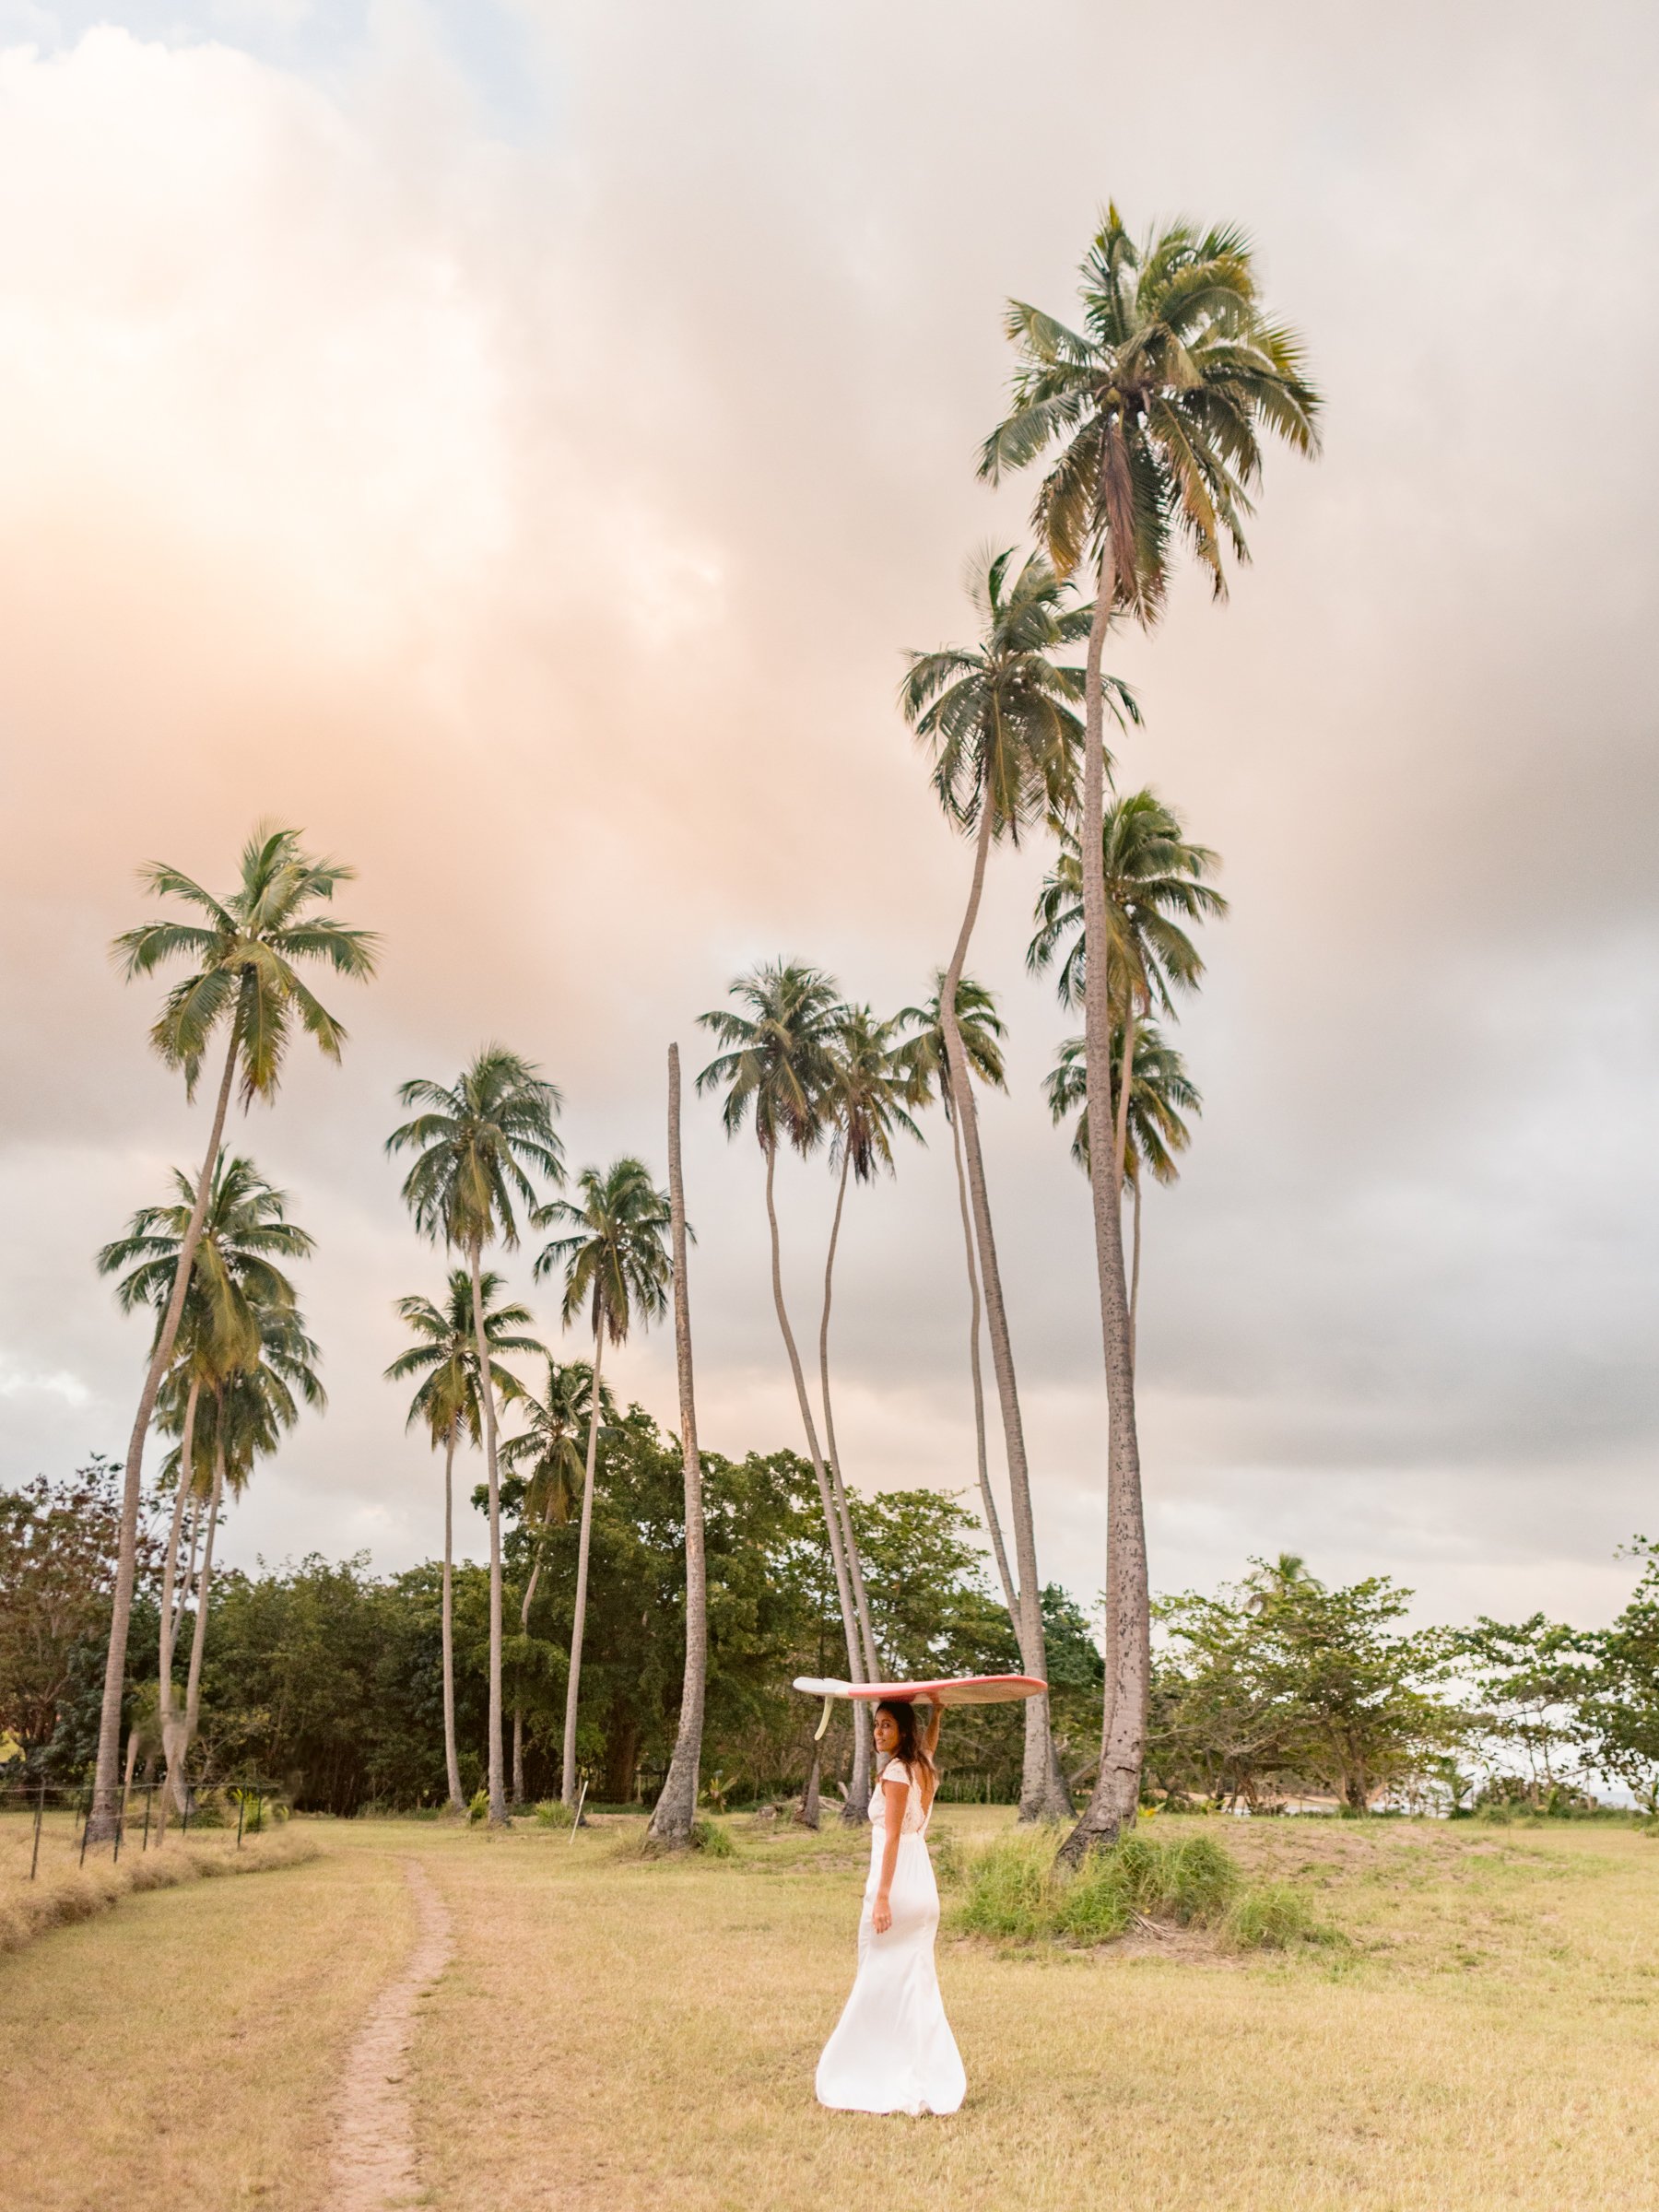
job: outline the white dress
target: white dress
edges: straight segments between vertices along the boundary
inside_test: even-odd
[[[858,1966],[853,1989],[818,2063],[815,2086],[818,2101],[830,2108],[876,2113],[945,2114],[958,2111],[967,2089],[964,2070],[942,2003],[933,1949],[941,1908],[924,1835],[932,1809],[924,1810],[920,1787],[900,1761],[890,1759],[871,1799],[872,1853],[857,1938]],[[877,1936],[871,1922],[886,1841],[884,1782],[904,1781],[908,1790],[889,1900],[892,1926]]]

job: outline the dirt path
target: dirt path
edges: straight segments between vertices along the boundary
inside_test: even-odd
[[[414,1858],[403,1862],[418,1915],[417,1941],[403,1972],[382,1991],[347,2057],[339,2098],[328,2212],[389,2212],[418,2203],[412,2113],[406,2088],[406,2053],[414,2030],[418,1999],[444,1969],[451,1953],[451,1918],[439,1893]]]

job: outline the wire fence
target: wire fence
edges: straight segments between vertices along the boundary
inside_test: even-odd
[[[7,1854],[15,1879],[18,1849],[28,1853],[27,1881],[37,1881],[43,1871],[60,1870],[67,1858],[81,1867],[91,1854],[119,1863],[124,1850],[146,1852],[160,1841],[164,1828],[182,1836],[206,1830],[226,1834],[234,1823],[236,1849],[259,1833],[286,1807],[283,1794],[268,1782],[186,1786],[182,1812],[175,1799],[163,1815],[162,1799],[169,1783],[135,1783],[123,1793],[112,1835],[101,1840],[92,1833],[93,1790],[89,1783],[57,1785],[42,1782],[0,1784],[0,1818],[13,1848]]]

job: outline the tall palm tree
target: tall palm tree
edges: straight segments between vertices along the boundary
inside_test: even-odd
[[[1147,1020],[1135,1032],[1125,1131],[1125,1182],[1132,1194],[1133,1228],[1129,1293],[1130,1350],[1135,1362],[1142,1238],[1142,1201],[1145,1175],[1167,1186],[1179,1179],[1178,1155],[1189,1148],[1191,1131],[1185,1116],[1202,1112],[1202,1097],[1189,1077],[1182,1053],[1165,1041],[1156,1023]],[[1079,1113],[1070,1150],[1086,1173],[1089,1171],[1085,1041],[1080,1035],[1063,1041],[1044,1086],[1053,1122]],[[1113,1036],[1113,1062],[1121,1086],[1124,1047],[1120,1026]]]
[[[1118,1030],[1110,1081],[1114,1093],[1112,1175],[1120,1192],[1124,1172],[1133,1085],[1123,1082],[1124,1065],[1135,1062],[1138,1024],[1153,1010],[1172,1014],[1175,992],[1195,990],[1204,971],[1203,960],[1184,924],[1226,914],[1227,900],[1204,879],[1218,865],[1216,853],[1185,838],[1180,818],[1150,790],[1117,797],[1104,812],[1102,830],[1107,996]],[[1061,954],[1056,981],[1062,1003],[1075,1008],[1087,1001],[1087,949],[1081,863],[1075,830],[1062,827],[1057,857],[1040,891],[1027,965],[1041,973]]]
[[[774,1303],[818,1491],[841,1617],[851,1679],[868,1680],[837,1507],[783,1292],[780,1238],[775,1202],[775,1170],[781,1142],[805,1157],[824,1143],[829,1126],[826,1102],[832,1085],[835,1041],[843,1012],[835,982],[821,971],[802,962],[763,962],[730,984],[728,994],[746,1011],[718,1008],[697,1018],[727,1048],[696,1078],[699,1092],[724,1088],[723,1121],[729,1138],[736,1136],[750,1115],[763,1159]],[[869,1715],[855,1702],[853,1714],[853,1757],[852,1785],[842,1813],[851,1823],[865,1820],[871,1786]]]
[[[147,1306],[155,1313],[154,1339],[159,1340],[182,1274],[187,1280],[168,1370],[152,1413],[162,1431],[180,1437],[180,1468],[163,1566],[159,1631],[158,1720],[163,1753],[182,1810],[183,1759],[188,1747],[184,1720],[175,1708],[174,1646],[183,1605],[177,1593],[177,1568],[187,1500],[206,1501],[212,1478],[197,1478],[196,1428],[202,1397],[238,1371],[259,1364],[265,1315],[295,1309],[294,1288],[277,1262],[306,1257],[314,1247],[311,1236],[287,1218],[288,1195],[271,1187],[245,1157],[219,1155],[198,1218],[196,1187],[183,1171],[174,1171],[174,1202],[140,1208],[132,1218],[126,1234],[100,1249],[96,1260],[99,1274],[120,1276],[115,1295],[124,1313]],[[196,1245],[188,1271],[181,1264],[193,1220],[197,1221]]]
[[[535,1276],[562,1271],[565,1287],[561,1312],[567,1327],[586,1305],[594,1334],[594,1353],[571,1658],[567,1685],[561,1780],[564,1803],[576,1804],[576,1739],[597,1446],[602,1400],[602,1359],[606,1341],[616,1347],[625,1342],[635,1316],[645,1325],[665,1311],[672,1265],[666,1240],[672,1218],[668,1194],[657,1191],[647,1167],[636,1158],[624,1157],[607,1170],[585,1169],[578,1179],[579,1201],[556,1201],[538,1211],[537,1226],[564,1225],[571,1233],[550,1241],[535,1261]]]
[[[1082,638],[1089,627],[1089,608],[1070,605],[1050,561],[1033,554],[1014,572],[1012,552],[1005,550],[971,571],[970,591],[982,619],[977,645],[912,655],[900,695],[903,714],[934,755],[933,786],[950,824],[975,841],[968,904],[939,992],[947,1065],[960,1123],[1007,1464],[1018,1576],[1022,1661],[1028,1672],[1043,1676],[1046,1665],[1028,1462],[1012,1349],[987,1192],[975,1102],[956,1016],[956,997],[981,903],[991,847],[1000,841],[1016,846],[1030,825],[1065,811],[1074,795],[1082,728],[1077,710],[1083,694],[1083,672],[1053,657]],[[1021,1818],[1060,1817],[1071,1810],[1054,1756],[1046,1698],[1027,1700]],[[1138,715],[1132,694],[1113,684],[1113,705],[1122,714]]]
[[[465,1267],[450,1271],[442,1307],[418,1294],[397,1300],[394,1311],[409,1326],[417,1341],[386,1369],[385,1380],[399,1382],[420,1376],[405,1427],[425,1426],[434,1449],[444,1450],[444,1552],[441,1591],[442,1693],[447,1787],[451,1812],[460,1815],[467,1810],[460,1779],[454,1713],[453,1578],[453,1463],[458,1440],[464,1430],[475,1448],[481,1446],[483,1421],[470,1274]],[[509,1370],[496,1363],[497,1353],[543,1352],[538,1339],[510,1333],[529,1326],[534,1317],[523,1304],[497,1304],[504,1279],[492,1270],[481,1276],[480,1288],[492,1385],[505,1402],[522,1394],[522,1386]]]
[[[896,1172],[891,1139],[898,1131],[924,1141],[905,1105],[912,1080],[895,1020],[877,1021],[869,1006],[843,1006],[832,1045],[824,1107],[830,1125],[830,1163],[838,1171],[837,1195],[827,1253],[819,1339],[820,1386],[825,1425],[825,1455],[839,1521],[867,1677],[873,1680],[881,1677],[870,1608],[847,1500],[844,1473],[834,1431],[829,1352],[834,1269],[849,1177],[868,1184],[879,1171]]]
[[[982,1302],[969,1189],[964,1161],[960,1121],[952,1107],[947,1054],[941,1009],[945,971],[935,971],[934,995],[922,1006],[903,1008],[896,1021],[912,1031],[903,1045],[911,1104],[925,1107],[936,1095],[950,1126],[970,1295],[970,1359],[977,1470],[982,1506],[1005,1599],[1017,1639],[1020,1632],[1019,1603],[990,1480],[981,1347]],[[1001,1043],[1006,1031],[990,990],[964,974],[957,985],[957,1024],[970,1077],[988,1085],[1006,1090]]]
[[[243,850],[237,888],[220,900],[169,864],[149,864],[139,874],[147,890],[200,912],[203,922],[154,919],[117,936],[113,947],[128,980],[147,976],[177,959],[189,961],[191,972],[172,987],[149,1037],[164,1064],[184,1073],[187,1099],[193,1099],[205,1057],[217,1036],[227,1047],[194,1208],[183,1235],[176,1280],[153,1345],[127,1453],[90,1821],[94,1840],[113,1836],[119,1816],[119,1734],[135,1560],[143,1453],[158,1394],[171,1357],[238,1069],[244,1105],[275,1096],[296,1021],[328,1057],[338,1061],[347,1032],[312,993],[299,971],[304,961],[321,961],[348,978],[365,980],[373,974],[376,937],[315,912],[355,871],[303,853],[297,831],[262,824]]]
[[[688,1231],[686,1218],[681,1151],[681,1077],[677,1043],[668,1047],[668,1156],[677,1366],[683,1465],[686,1565],[685,1653],[680,1712],[670,1768],[648,1827],[651,1839],[681,1848],[690,1841],[698,1799],[707,1667],[708,1630],[705,1532],[700,1453],[697,1440],[687,1263]]]
[[[389,1155],[411,1149],[418,1155],[401,1188],[419,1231],[465,1255],[469,1276],[476,1346],[488,1343],[482,1291],[482,1253],[498,1239],[511,1250],[519,1242],[515,1201],[534,1215],[540,1203],[534,1176],[558,1186],[564,1179],[562,1149],[552,1123],[561,1102],[558,1089],[523,1057],[495,1043],[485,1045],[451,1088],[419,1077],[399,1087],[401,1104],[424,1109],[386,1140]],[[489,1823],[500,1827],[509,1821],[502,1766],[501,1710],[502,1591],[499,1471],[495,1392],[486,1373],[480,1388],[487,1470],[490,1545],[488,1795]]]
[[[539,1400],[528,1388],[522,1391],[519,1403],[529,1422],[528,1428],[501,1445],[502,1466],[525,1469],[525,1487],[521,1512],[521,1528],[532,1535],[532,1560],[520,1605],[520,1640],[528,1638],[531,1611],[539,1583],[547,1531],[567,1523],[583,1495],[583,1461],[580,1437],[593,1412],[593,1365],[577,1359],[561,1364],[548,1355],[547,1395]],[[515,1696],[512,1722],[512,1802],[524,1803],[523,1707]],[[615,1406],[609,1388],[601,1382],[598,1417],[602,1424],[614,1418]]]
[[[1082,330],[1074,330],[1024,302],[1009,302],[1006,328],[1018,351],[1010,411],[984,443],[979,473],[991,480],[1056,453],[1036,499],[1035,524],[1060,575],[1089,561],[1096,595],[1085,665],[1085,747],[1080,832],[1085,932],[1091,953],[1105,944],[1107,921],[1101,868],[1106,686],[1101,673],[1106,629],[1120,608],[1147,626],[1163,607],[1173,552],[1183,544],[1208,572],[1217,596],[1225,594],[1225,548],[1248,559],[1243,526],[1261,472],[1264,432],[1308,453],[1316,450],[1320,396],[1307,378],[1300,339],[1265,312],[1248,238],[1237,229],[1171,224],[1136,245],[1112,206],[1083,262]],[[1074,1861],[1134,1818],[1138,1803],[1150,1672],[1149,1597],[1118,1184],[1108,1131],[1112,1018],[1104,959],[1091,959],[1087,981],[1085,1038],[1092,1147],[1091,1197],[1109,1408],[1109,1538],[1106,1681],[1100,1771],[1088,1808],[1065,1848]]]

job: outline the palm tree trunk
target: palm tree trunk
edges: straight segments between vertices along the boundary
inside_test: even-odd
[[[512,1804],[514,1809],[522,1809],[524,1802],[523,1757],[524,1753],[523,1716],[521,1708],[515,1704],[512,1715]]]
[[[488,1724],[488,1821],[491,1826],[505,1826],[509,1819],[502,1768],[502,1581],[499,1476],[494,1394],[481,1289],[481,1243],[475,1241],[469,1251],[474,1329],[486,1450],[490,1551],[489,1587]]]
[[[564,1804],[574,1806],[577,1797],[576,1748],[580,1678],[583,1641],[591,1540],[592,1513],[596,1475],[597,1437],[601,1415],[601,1366],[605,1337],[605,1312],[602,1301],[596,1301],[590,1424],[579,1542],[579,1552],[562,1750],[561,1793]]]
[[[176,1761],[182,1764],[182,1747],[175,1739],[182,1728],[175,1711],[172,1676],[177,1631],[194,1568],[194,1532],[182,1597],[176,1594],[178,1559],[186,1503],[192,1493],[194,1471],[194,1436],[200,1389],[199,1379],[193,1377],[187,1397],[182,1434],[179,1478],[164,1558],[159,1639],[159,1686],[158,1720],[165,1762],[170,1774]],[[164,1840],[168,1793],[163,1793],[158,1844]]]
[[[182,1815],[187,1806],[185,1775],[189,1751],[194,1740],[198,1724],[201,1677],[210,1593],[215,1536],[222,1500],[225,1468],[223,1432],[223,1410],[220,1405],[215,1429],[216,1450],[213,1486],[208,1509],[186,1688],[186,1701],[182,1750],[176,1775],[170,1761],[169,1777],[178,1811]]]
[[[653,1815],[649,1832],[656,1841],[678,1844],[688,1841],[698,1801],[708,1652],[706,1557],[700,1464],[696,1428],[687,1265],[687,1235],[680,1142],[680,1073],[677,1045],[670,1045],[668,1150],[676,1346],[685,1498],[686,1592],[686,1648],[680,1714],[669,1772]]]
[[[1020,1632],[1018,1595],[1008,1565],[1004,1537],[989,1478],[985,1407],[981,1356],[982,1303],[961,1136],[957,1116],[950,1109],[947,1093],[947,1111],[951,1128],[971,1300],[970,1359],[974,1416],[977,1473],[983,1513],[1007,1610],[1018,1641]]]
[[[522,1807],[525,1802],[524,1780],[524,1729],[522,1705],[515,1703],[512,1718],[512,1801],[515,1806]],[[529,1618],[541,1571],[546,1536],[546,1516],[537,1535],[531,1570],[521,1604],[521,1639],[527,1641]]]
[[[843,1159],[827,1255],[819,1342],[820,1386],[825,1422],[826,1462],[837,1510],[867,1680],[881,1679],[871,1618],[834,1431],[829,1363],[829,1345],[833,1271],[851,1165],[850,1153]]]
[[[459,1775],[455,1724],[453,1589],[453,1465],[457,1438],[457,1423],[452,1420],[446,1437],[444,1483],[444,1547],[441,1602],[442,1688],[446,1775],[451,1811],[462,1815],[466,1809]]]
[[[956,999],[982,894],[994,822],[989,795],[983,794],[970,895],[958,940],[941,988],[940,1008],[952,1094],[960,1123],[1006,1456],[1018,1575],[1019,1642],[1025,1672],[1045,1677],[1046,1661],[1028,1464],[1008,1326],[986,1187],[975,1104],[958,1019]],[[1025,1700],[1025,1740],[1020,1806],[1021,1820],[1065,1817],[1071,1811],[1053,1744],[1047,1695]]]
[[[855,1683],[869,1679],[865,1671],[847,1565],[840,1537],[835,1502],[813,1418],[800,1358],[788,1316],[782,1288],[780,1237],[774,1197],[775,1143],[765,1143],[765,1197],[769,1225],[774,1302],[796,1393],[798,1406],[819,1493],[844,1632],[851,1679]],[[841,1816],[850,1826],[867,1821],[871,1780],[870,1719],[861,1701],[853,1701],[853,1759],[852,1785]]]
[[[1117,584],[1111,533],[1102,552],[1099,590],[1086,659],[1086,753],[1080,841],[1084,912],[1086,1087],[1090,1136],[1089,1175],[1109,1414],[1105,1683],[1100,1770],[1088,1806],[1062,1851],[1075,1864],[1095,1844],[1112,1841],[1136,1815],[1143,1762],[1150,1665],[1148,1581],[1135,1398],[1134,1366],[1122,1230],[1121,1180],[1112,1103],[1111,1025],[1103,850],[1104,778],[1102,654]],[[1133,1027],[1133,1006],[1126,1007],[1125,1035]],[[1126,1057],[1123,1101],[1128,1093]]]
[[[222,1139],[235,1070],[241,1016],[234,1018],[203,1169],[198,1180],[194,1203],[179,1252],[174,1282],[149,1365],[130,1438],[124,1473],[118,1553],[101,1704],[92,1806],[88,1818],[93,1841],[112,1838],[118,1813],[121,1711],[125,1682],[126,1653],[135,1569],[143,1456],[157,1395],[173,1350]]]
[[[1130,1361],[1132,1371],[1135,1366],[1138,1295],[1141,1263],[1142,1235],[1142,1188],[1138,1175],[1133,1186],[1133,1254],[1129,1300]]]

